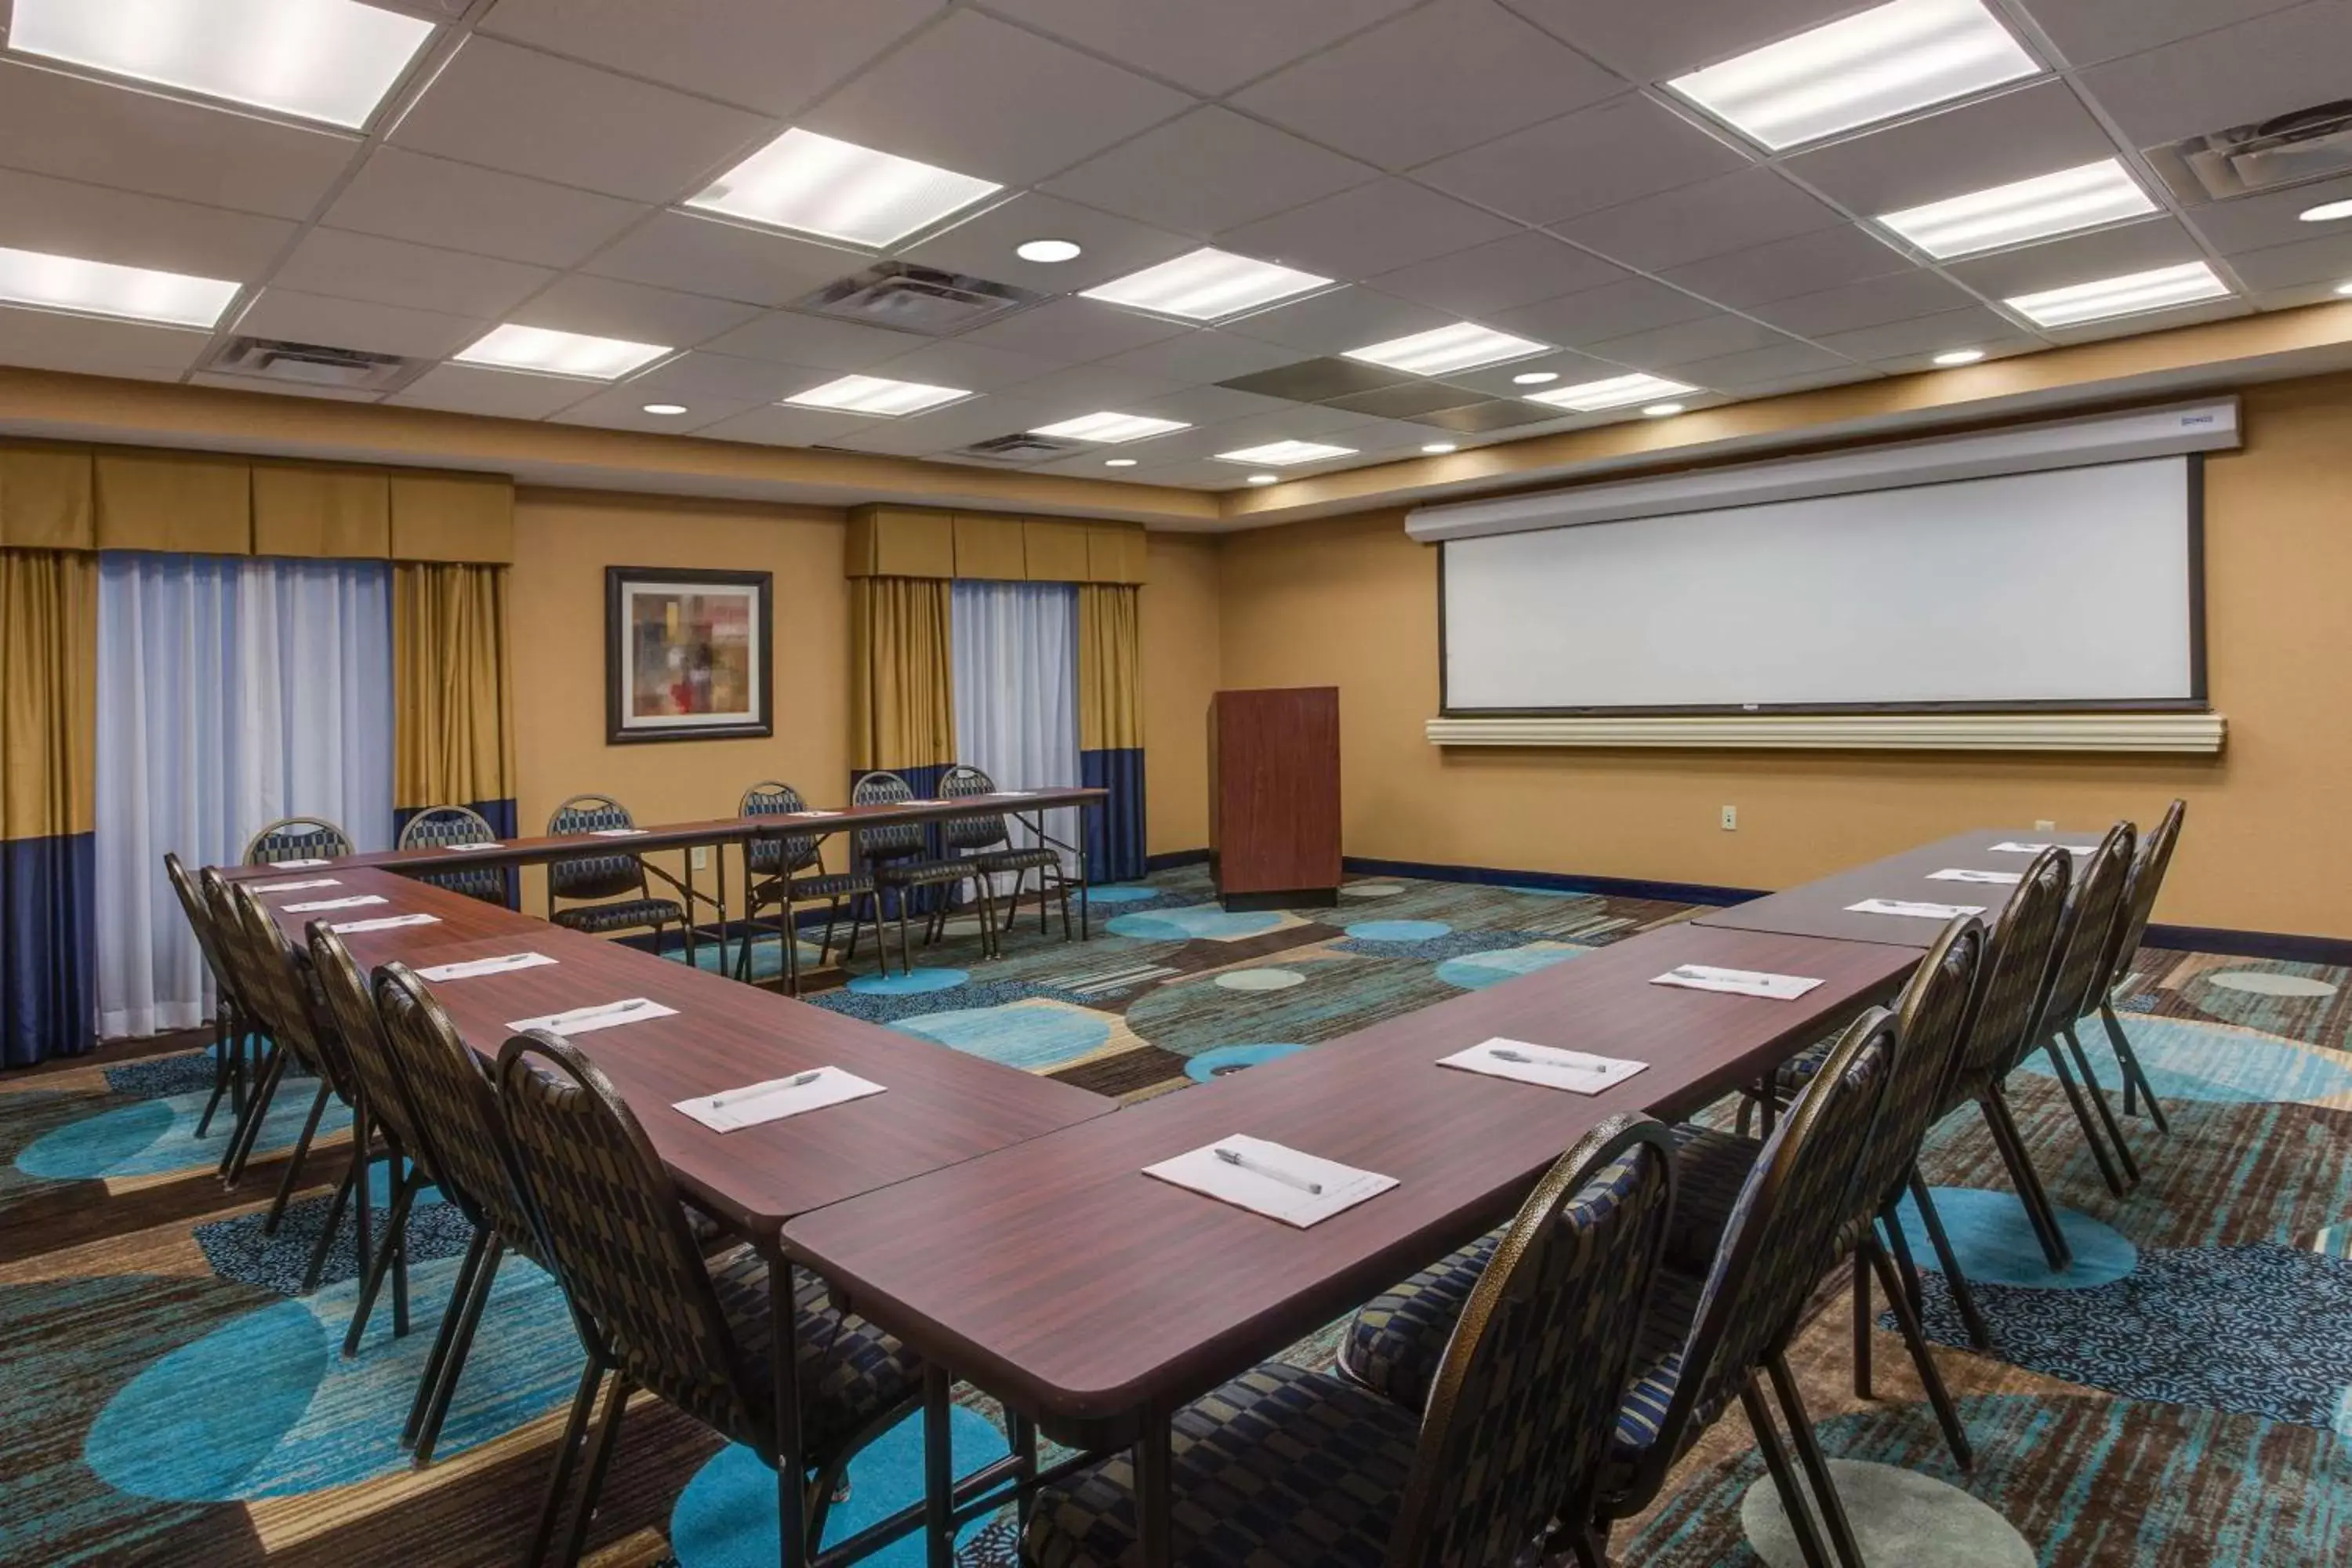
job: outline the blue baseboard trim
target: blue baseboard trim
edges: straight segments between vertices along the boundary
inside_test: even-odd
[[[1549,890],[1718,906],[1735,904],[1765,896],[1761,891],[1709,885],[1345,857],[1342,865],[1349,874],[1402,877],[1485,885],[1536,888]]]
[[[2297,934],[2252,931],[2222,928],[2150,924],[2145,934],[2142,945],[2222,955],[2347,966],[2352,966],[2352,940]]]
[[[1147,874],[1205,863],[1209,860],[1209,851],[1205,848],[1199,848],[1149,856],[1146,862]]]

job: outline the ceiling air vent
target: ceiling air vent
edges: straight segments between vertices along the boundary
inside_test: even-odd
[[[2181,200],[2190,203],[2247,195],[2352,172],[2352,100],[2336,101],[2148,150],[2149,157]]]
[[[1010,465],[1026,464],[1076,454],[1086,450],[1084,444],[1024,433],[990,438],[957,449],[950,456]]]
[[[402,384],[424,366],[423,361],[390,354],[245,336],[232,338],[207,359],[204,368],[218,373],[321,388],[372,392],[388,391]]]
[[[1038,302],[1047,296],[996,282],[896,261],[881,263],[862,272],[837,280],[793,303],[789,309],[863,324],[935,336],[953,335]]]

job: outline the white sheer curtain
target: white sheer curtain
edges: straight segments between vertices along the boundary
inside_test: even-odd
[[[1079,738],[1076,700],[1077,609],[1074,584],[958,580],[952,589],[952,677],[959,762],[982,769],[1003,790],[1076,785],[1079,781]],[[1077,843],[1077,812],[1066,808],[1045,814],[1046,833],[1065,844]],[[1013,845],[1027,847],[1034,837],[1008,816]]]
[[[195,1025],[213,1008],[212,982],[162,868],[162,855],[174,850],[189,867],[234,862],[255,829],[283,816],[319,816],[339,824],[361,850],[388,847],[392,826],[394,737],[390,568],[386,563],[111,553],[101,556],[99,630],[96,851],[100,1036],[141,1036]]]

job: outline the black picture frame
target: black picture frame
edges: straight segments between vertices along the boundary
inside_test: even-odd
[[[773,736],[774,666],[772,573],[656,567],[607,566],[605,575],[605,671],[607,743],[615,744],[770,737]],[[748,621],[752,641],[749,667],[755,688],[748,712],[649,717],[635,714],[631,699],[633,680],[630,604],[635,591],[642,588],[676,590],[684,586],[744,594],[751,601]]]

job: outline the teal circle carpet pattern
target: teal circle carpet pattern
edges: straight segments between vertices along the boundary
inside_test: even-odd
[[[2115,1228],[2072,1209],[2060,1209],[2060,1227],[2074,1259],[2065,1270],[2052,1270],[2020,1200],[2013,1193],[1973,1188],[1932,1187],[1930,1195],[1964,1276],[1972,1282],[2060,1290],[2092,1289],[2129,1275],[2137,1265],[2137,1248]],[[1899,1206],[1905,1235],[1914,1257],[1932,1263],[1936,1256],[1927,1227],[1915,1203],[1906,1195]]]

